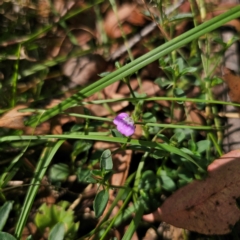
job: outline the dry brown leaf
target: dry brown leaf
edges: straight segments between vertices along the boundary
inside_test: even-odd
[[[108,86],[103,89],[104,93],[107,97],[111,97],[113,92],[114,94],[116,93],[118,88],[120,84],[120,81],[118,81]]]
[[[146,220],[153,220],[164,221],[174,226],[209,235],[217,234],[217,235],[230,233],[235,224],[240,218],[240,211],[237,205],[237,200],[240,196],[239,187],[240,189],[240,178],[239,174],[240,170],[240,150],[234,150],[224,155],[209,165],[208,170],[208,175],[205,180],[197,181],[197,180],[182,188],[175,192],[173,195],[166,199],[162,206],[152,214],[147,215],[143,218]]]
[[[131,24],[136,25],[143,25],[145,21],[145,20],[142,14],[140,13],[135,4],[124,4],[118,8],[118,16],[119,20],[122,25],[122,29],[125,34],[128,34],[132,32],[132,29]],[[118,20],[115,15],[114,11],[109,11],[106,16],[104,23],[104,27],[106,32],[109,36],[113,38],[117,38],[122,36],[121,30],[119,28],[118,24]]]
[[[129,87],[128,88],[127,84],[123,83],[122,82],[118,91],[118,93],[123,94],[121,95],[129,96],[130,92]],[[138,80],[136,79],[131,79],[130,81],[131,89],[132,87],[133,91],[137,91],[135,90],[139,87]]]
[[[184,20],[180,22],[176,25],[175,30],[176,31],[175,36],[179,36],[180,35],[185,31],[186,31],[187,24],[189,23],[189,20]],[[187,13],[191,12],[190,2],[186,1],[179,7],[179,12],[183,13]]]
[[[28,222],[24,228],[22,234],[22,238],[20,239],[25,240],[30,236],[28,235],[35,235],[37,231],[37,229],[36,225],[32,222]]]
[[[158,234],[157,234],[155,229],[151,228],[149,228],[146,233],[144,237],[143,236],[142,240],[158,240]]]
[[[28,108],[28,105],[21,104],[23,105],[19,105],[9,111],[2,116],[0,118],[0,127],[2,127],[14,129],[21,129],[25,128],[24,121],[24,117],[32,115],[32,112],[20,112],[17,110],[24,109]]]
[[[232,102],[239,103],[240,103],[240,76],[235,75],[232,71],[226,68],[224,68],[223,71],[224,75],[223,76],[224,81],[227,83],[229,91],[229,96]]]
[[[132,151],[130,150],[124,150],[126,151],[116,153],[113,158],[113,169],[115,173],[112,177],[111,182],[112,185],[121,186],[123,186],[125,182],[128,175],[130,164],[132,156]]]
[[[25,117],[32,115],[32,112],[20,112],[17,110],[28,108],[28,105],[21,104],[23,105],[18,105],[0,117],[0,127],[13,129],[22,130],[23,130],[24,134],[33,134],[40,135],[48,133],[50,129],[50,124],[49,122],[45,122],[35,128],[29,127],[28,127],[24,125]]]
[[[69,122],[74,122],[81,123],[83,120],[79,118],[74,117],[65,115],[59,115],[49,121],[43,123],[39,125],[35,128],[29,127],[24,125],[25,117],[32,115],[32,112],[19,112],[20,109],[25,109],[29,107],[27,104],[20,104],[22,105],[18,105],[9,111],[4,114],[0,117],[0,127],[8,128],[12,129],[23,130],[24,134],[30,135],[28,134],[41,135],[46,134],[50,132],[54,134],[61,134],[62,132],[62,125],[63,125]],[[60,103],[61,101],[62,100],[52,99],[49,104],[44,106],[44,108],[48,109],[53,107]],[[73,113],[78,113],[82,114],[83,112],[83,107],[79,106],[81,107],[74,107],[67,110],[66,112]]]
[[[149,96],[154,96],[158,95],[161,91],[161,90],[158,85],[153,82],[154,81],[148,80],[144,80],[142,83],[142,89],[138,89],[140,90],[137,92],[141,93],[145,93]]]
[[[82,57],[76,58],[72,58],[70,59],[62,65],[62,70],[64,75],[68,76],[73,83],[73,86],[79,85],[83,86],[90,83],[95,80],[99,78],[98,75],[99,74],[103,72],[104,72],[107,67],[107,63],[103,57],[97,54],[89,54]]]
[[[186,121],[193,123],[190,125],[202,125],[202,126],[206,125],[206,121],[205,119],[198,110],[194,109],[196,110],[191,110],[188,115],[186,119]]]

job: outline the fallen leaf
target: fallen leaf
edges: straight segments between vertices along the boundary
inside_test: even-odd
[[[121,24],[123,32],[126,34],[128,34],[132,32],[132,28],[131,24],[136,25],[143,25],[145,21],[144,17],[143,16],[137,8],[137,6],[133,4],[124,4],[118,8],[118,14],[117,18],[115,14],[113,11],[109,11],[106,16],[104,23],[104,27],[106,32],[110,37],[115,38],[121,37],[122,35],[121,29],[119,28],[118,19]]]
[[[209,165],[208,170],[208,175],[205,180],[197,181],[197,180],[182,188],[175,192],[173,195],[166,199],[162,206],[156,210],[153,214],[145,215],[144,219],[148,221],[151,220],[163,221],[175,226],[208,235],[217,235],[229,233],[240,218],[240,211],[237,205],[236,201],[240,196],[239,187],[240,189],[240,178],[239,174],[240,170],[240,150],[234,150],[224,155]]]
[[[28,105],[21,104],[23,105],[19,105],[7,112],[2,116],[0,118],[0,127],[2,127],[14,129],[21,129],[25,128],[24,122],[24,118],[27,116],[29,116],[33,114],[30,112],[20,112],[17,110],[28,108]]]
[[[228,3],[224,2],[220,4],[219,4],[213,9],[209,12],[208,12],[206,16],[205,21],[210,19],[223,13],[224,13],[229,10],[233,8],[239,4],[237,3]],[[239,33],[240,29],[240,23],[239,19],[235,19],[235,20],[230,21],[224,24],[224,26],[230,26],[235,27],[235,28]]]
[[[97,54],[89,54],[82,57],[76,58],[72,58],[65,62],[62,66],[62,70],[64,74],[64,75],[68,76],[75,86],[79,85],[83,86],[97,79],[99,74],[105,71],[107,64],[104,58],[101,56]]]
[[[239,103],[240,103],[240,76],[235,75],[232,71],[227,68],[223,68],[223,80],[227,83],[229,91],[229,96],[232,102]]]

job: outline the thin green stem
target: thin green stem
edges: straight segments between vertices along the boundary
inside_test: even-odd
[[[14,72],[12,80],[12,94],[11,103],[11,107],[14,107],[16,104],[17,98],[16,100],[17,94],[17,85],[18,79],[19,65],[19,61],[21,48],[21,44],[18,44],[17,53],[16,51],[17,59],[15,62],[14,67]]]

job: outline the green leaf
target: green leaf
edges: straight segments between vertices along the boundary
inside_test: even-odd
[[[33,235],[31,235],[27,237],[26,240],[34,240],[32,236]]]
[[[0,232],[0,239],[3,240],[17,240],[15,237],[8,233],[4,232]]]
[[[184,98],[186,97],[185,93],[182,89],[178,88],[175,88],[173,92],[175,97],[179,97]]]
[[[90,169],[86,169],[78,168],[77,173],[78,181],[81,182],[88,182],[88,178],[91,177],[92,174]]]
[[[5,203],[3,204],[5,205],[1,206],[0,211],[0,231],[2,230],[5,225],[7,220],[9,216],[9,214],[13,206],[13,202],[11,201],[9,201]]]
[[[103,171],[99,169],[95,169],[91,170],[92,175],[99,177],[102,177],[103,175]]]
[[[65,181],[69,175],[70,174],[70,170],[68,165],[63,163],[58,163],[60,164],[55,164],[52,166],[51,167],[49,173],[49,178],[52,179],[50,180],[54,182],[61,181]]]
[[[169,177],[166,175],[161,175],[160,177],[162,181],[162,188],[166,190],[171,192],[175,190],[176,189],[176,185],[174,181]]]
[[[71,127],[70,132],[76,132],[82,130],[84,126],[83,125],[75,124]]]
[[[112,72],[103,72],[99,74],[97,74],[99,75],[97,76],[104,77],[111,73]]]
[[[178,74],[175,73],[175,76],[178,77],[182,72],[185,68],[185,66],[184,62],[182,58],[177,58],[176,61],[174,68],[178,69],[177,70],[177,72]]]
[[[46,205],[46,203],[42,204],[37,213],[35,217],[35,223],[38,228],[40,231],[44,232],[45,228],[50,227],[48,228],[53,229],[56,224],[61,223],[59,222],[64,223],[66,234],[70,233],[74,235],[76,233],[79,226],[79,223],[75,223],[74,220],[74,213],[71,209],[65,210],[69,205],[70,203],[66,201],[61,201],[56,206],[56,204],[49,206]]]
[[[73,158],[77,156],[78,155],[83,152],[87,152],[92,146],[92,143],[89,141],[79,140],[75,142],[73,148],[73,152],[72,150],[71,157]]]
[[[29,188],[25,198],[21,213],[18,219],[18,221],[15,230],[15,236],[20,239],[20,237],[22,234],[23,229],[25,225],[35,197],[37,193],[42,180],[54,155],[61,145],[63,144],[64,140],[60,140],[54,143],[52,139],[49,139],[49,141],[47,147],[43,149],[43,151],[38,162],[37,166],[35,170],[34,176],[32,180]]]
[[[197,68],[195,67],[187,67],[186,69],[185,67],[181,73],[181,75],[184,75],[188,73],[192,73],[197,71]]]
[[[49,234],[49,238],[47,239],[52,240],[63,240],[64,238],[64,231],[65,233],[64,224],[60,222],[56,224],[52,229]]]
[[[191,13],[181,13],[177,14],[177,15],[172,17],[168,19],[168,22],[172,22],[182,20],[184,20],[189,18],[193,18],[193,14]]]
[[[175,132],[174,138],[177,139],[178,142],[180,142],[184,140],[184,139],[188,139],[193,132],[193,130],[191,129],[183,129],[179,128],[173,131]]]
[[[120,132],[115,129],[111,129],[112,136],[115,137],[120,137],[124,138],[124,137]]]
[[[144,113],[142,117],[144,123],[145,122],[149,122],[156,123],[157,121],[156,117],[154,116],[152,112],[147,112],[145,113]]]
[[[197,146],[195,142],[194,142],[191,138],[188,142],[189,149],[193,152],[195,152],[197,150]]]
[[[197,148],[199,153],[202,153],[206,151],[210,148],[211,144],[212,143],[208,140],[202,140],[198,142],[197,143]]]
[[[170,75],[172,76],[170,77],[174,77],[175,75],[175,68],[174,70],[172,66],[167,66],[162,68],[164,71],[165,72],[169,74]]]
[[[101,156],[100,161],[101,170],[107,170],[105,171],[112,170],[113,166],[111,151],[108,149],[104,151]]]
[[[211,87],[218,85],[223,83],[223,79],[216,77],[214,77],[211,82]]]
[[[104,189],[106,190],[100,190],[102,191],[98,192],[94,200],[93,204],[93,208],[95,213],[95,217],[98,218],[101,216],[105,209],[109,198],[109,195],[108,190]]]
[[[173,82],[164,78],[157,78],[154,82],[161,88],[170,87],[173,83]]]
[[[182,142],[185,138],[186,136],[184,132],[179,129],[179,131],[177,131],[174,135],[174,139],[176,139],[178,143]]]
[[[128,240],[132,239],[132,237],[134,233],[137,229],[140,223],[144,212],[144,208],[142,203],[140,201],[139,206],[138,208],[137,206],[137,210],[136,210],[133,218],[127,229],[127,230],[124,235],[122,239],[123,240]]]

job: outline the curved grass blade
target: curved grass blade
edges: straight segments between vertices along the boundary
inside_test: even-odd
[[[80,102],[85,98],[90,96],[95,93],[103,89],[111,84],[136,72],[143,67],[156,60],[162,57],[183,46],[195,39],[213,30],[234,19],[240,17],[240,6],[236,6],[230,10],[200,25],[169,41],[155,49],[131,62],[122,67],[90,85],[81,90],[76,94],[54,107],[46,111],[41,117],[39,122],[39,116],[30,117],[26,124],[31,126],[35,126],[47,120],[65,110],[69,108],[74,106]]]
[[[17,223],[15,231],[15,235],[17,239],[20,239],[21,237],[22,232],[27,220],[30,211],[35,197],[39,188],[41,181],[44,176],[53,157],[57,151],[64,141],[65,140],[60,140],[55,143],[54,143],[52,139],[49,139],[47,147],[45,147],[41,155],[38,163],[36,168],[34,176],[31,182],[31,186],[29,188],[23,205],[22,210]]]
[[[67,140],[65,139],[76,139],[93,140],[109,142],[113,142],[117,143],[133,145],[137,146],[148,147],[155,149],[165,150],[167,152],[176,154],[183,157],[194,164],[200,169],[204,171],[205,171],[200,165],[196,163],[194,159],[179,149],[175,147],[165,143],[160,144],[155,142],[147,141],[136,139],[131,139],[125,138],[115,137],[100,135],[92,135],[95,133],[92,133],[88,132],[89,135],[85,135],[84,133],[78,134],[74,133],[72,134],[58,135],[54,135],[32,136],[11,136],[1,137],[0,142],[8,141],[21,140],[38,140],[54,138]]]

